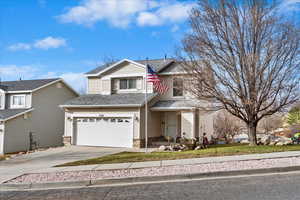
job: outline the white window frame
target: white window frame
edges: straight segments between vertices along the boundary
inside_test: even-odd
[[[172,97],[175,98],[180,98],[184,97],[184,88],[182,88],[182,95],[180,96],[174,96],[174,90],[175,88],[174,87],[175,79],[181,79],[177,77],[173,77],[172,82]],[[183,80],[182,79],[182,84],[184,84]]]
[[[138,90],[137,87],[137,83],[138,79],[136,78],[120,78],[119,81],[119,85],[118,86],[119,90],[124,91],[134,91]],[[126,89],[122,89],[121,86],[121,80],[126,80],[127,84],[127,88]],[[129,88],[129,80],[135,80],[135,88]]]
[[[11,108],[25,108],[26,106],[26,95],[12,95],[11,98]],[[24,105],[14,105],[13,102],[14,97],[23,97],[24,99]]]

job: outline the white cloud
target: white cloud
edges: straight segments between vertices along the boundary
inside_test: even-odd
[[[153,12],[141,12],[138,17],[137,19],[137,23],[142,26],[153,26],[160,25],[168,23],[178,23],[183,21],[187,19],[189,15],[189,11],[196,5],[193,3],[186,3],[176,2],[178,3],[164,5],[157,10]]]
[[[25,50],[29,50],[31,49],[31,45],[30,44],[22,43],[18,43],[16,44],[10,45],[8,48],[8,50],[12,51]]]
[[[43,39],[39,40],[37,40],[34,44],[34,46],[35,48],[44,49],[46,50],[52,48],[58,48],[64,46],[66,46],[66,40],[62,38],[55,38],[50,36]]]
[[[129,25],[134,22],[142,26],[152,26],[161,25],[165,23],[177,23],[182,21],[186,19],[188,15],[188,11],[196,4],[190,2],[192,1],[181,2],[177,0],[130,0],[82,0],[80,4],[67,10],[67,12],[57,17],[62,23],[74,23],[87,26],[91,26],[99,21],[106,21],[110,24],[114,26],[123,28]]]
[[[105,0],[85,0],[79,5],[69,9],[66,13],[58,17],[62,21],[60,22],[68,23],[72,22],[78,24],[86,25],[88,26],[92,25],[98,21],[102,20],[106,20],[114,26],[121,27],[126,27],[131,21],[136,13],[147,9],[156,5],[151,0],[108,0],[110,1]]]
[[[64,73],[58,76],[62,78],[76,90],[81,93],[85,93],[86,89],[86,78],[83,73],[75,73],[69,72],[71,73]]]
[[[300,9],[300,0],[282,0],[278,7],[279,12],[285,15],[293,15],[293,11],[299,11]]]
[[[8,50],[12,51],[29,50],[33,48],[47,50],[51,48],[57,48],[62,47],[67,45],[66,39],[57,37],[57,38],[49,36],[48,37],[41,39],[37,40],[33,43],[19,43],[8,46]]]
[[[61,77],[76,90],[81,93],[84,93],[86,89],[86,80],[84,76],[84,73],[64,72],[54,72],[52,71],[46,72],[40,69],[44,68],[40,66],[25,65],[21,66],[13,65],[0,65],[0,77],[2,81],[5,81],[18,80],[21,78],[22,80],[31,79],[35,79],[52,78]]]
[[[141,12],[138,17],[137,19],[137,23],[142,26],[148,25],[153,26],[161,25],[163,22],[158,16],[153,13],[147,12]]]

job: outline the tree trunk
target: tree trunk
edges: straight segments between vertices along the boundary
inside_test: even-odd
[[[249,138],[250,146],[256,146],[257,144],[257,139],[256,134],[257,124],[253,123],[249,123],[248,125],[247,123],[248,129],[248,134]]]

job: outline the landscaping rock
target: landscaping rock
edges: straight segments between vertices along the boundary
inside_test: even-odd
[[[249,140],[245,139],[243,140],[241,140],[240,143],[243,144],[249,144],[250,143]]]
[[[200,150],[201,148],[201,146],[197,146],[194,150]]]
[[[293,143],[292,139],[291,141],[286,140],[285,142],[284,140],[284,145],[289,145],[293,144]]]
[[[162,145],[161,145],[158,150],[161,151],[165,151],[166,150],[166,146]]]
[[[284,144],[284,142],[280,141],[276,143],[276,146],[283,146]]]
[[[260,142],[264,145],[269,145],[271,141],[271,136],[269,135],[264,135],[260,140]]]

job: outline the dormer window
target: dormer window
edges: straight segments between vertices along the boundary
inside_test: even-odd
[[[24,95],[12,95],[11,98],[11,107],[14,108],[25,108],[25,100],[26,96]]]
[[[136,89],[137,88],[136,79],[120,79],[120,90],[132,89]]]

